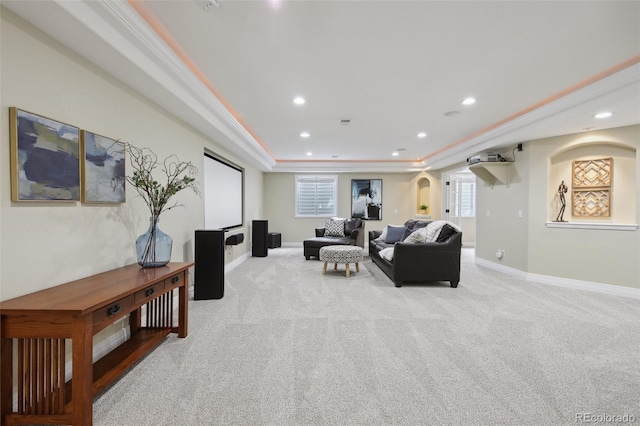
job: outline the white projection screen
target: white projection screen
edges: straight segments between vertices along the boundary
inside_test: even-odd
[[[243,226],[243,169],[206,153],[204,153],[204,188],[203,192],[205,213],[205,229],[211,230],[216,229],[229,229]]]

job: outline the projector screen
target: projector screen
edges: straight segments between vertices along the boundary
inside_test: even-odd
[[[237,166],[205,153],[204,162],[204,183],[205,229],[228,229],[243,226],[243,170]]]

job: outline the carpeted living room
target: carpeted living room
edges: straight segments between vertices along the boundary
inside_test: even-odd
[[[142,425],[303,425],[511,425],[637,424],[640,417],[640,1],[224,0],[0,0],[0,424]]]
[[[189,301],[190,336],[186,339],[170,337],[94,402],[94,424],[99,425],[218,425],[332,425],[417,424],[452,425],[549,425],[574,424],[586,416],[619,415],[638,419],[638,355],[640,328],[637,318],[638,300],[527,282],[475,265],[473,248],[462,249],[462,280],[455,290],[446,283],[406,285],[399,289],[368,257],[360,266],[360,271],[347,278],[342,270],[321,273],[322,262],[304,260],[301,247],[271,249],[267,258],[251,257],[227,274],[225,295],[221,300]]]

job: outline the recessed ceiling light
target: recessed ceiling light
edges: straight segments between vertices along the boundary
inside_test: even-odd
[[[206,11],[212,10],[215,6],[215,8],[219,8],[220,5],[219,0],[214,0],[212,1],[207,1],[203,6],[203,10]]]
[[[612,113],[607,111],[603,112],[601,112],[594,115],[595,118],[600,119],[608,118],[612,116]]]
[[[417,137],[420,138],[424,138],[428,135],[424,132],[421,132],[417,134]]]
[[[464,105],[468,106],[474,104],[476,101],[476,99],[472,97],[466,97],[461,103]]]
[[[306,138],[310,137],[310,134],[307,132],[302,132],[300,135],[301,137]]]
[[[306,155],[309,156],[313,155],[312,152],[307,152]]]
[[[304,98],[300,96],[298,96],[293,99],[294,104],[298,105],[302,105],[306,102]]]
[[[453,111],[449,111],[444,113],[444,116],[449,117],[455,116],[461,113],[459,112],[461,111],[454,110]]]
[[[398,152],[394,152],[393,151],[392,156],[397,156],[400,154]]]

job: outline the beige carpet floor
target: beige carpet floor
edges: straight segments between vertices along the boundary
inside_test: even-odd
[[[301,248],[271,249],[267,258],[251,258],[227,274],[224,299],[189,302],[189,335],[185,340],[171,336],[94,401],[94,425],[573,425],[583,415],[633,416],[640,423],[640,301],[527,282],[474,265],[472,249],[463,249],[462,280],[456,290],[444,282],[397,287],[366,257],[359,272],[346,279],[343,268],[321,275],[322,262],[305,260]]]

